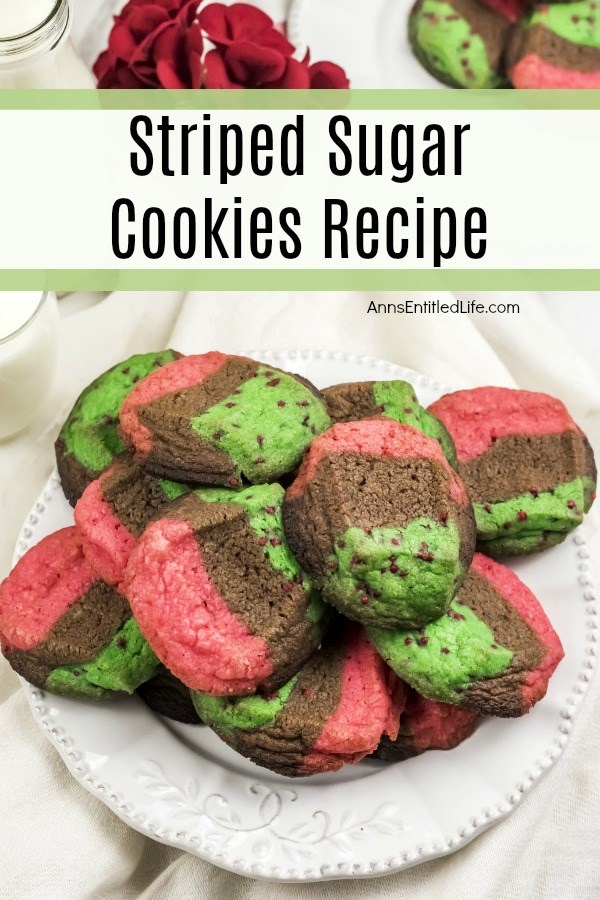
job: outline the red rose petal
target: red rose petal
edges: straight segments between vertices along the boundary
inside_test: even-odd
[[[199,20],[202,30],[206,32],[209,39],[218,46],[227,46],[237,40],[253,40],[256,35],[273,27],[273,22],[268,15],[250,4],[238,3],[228,6],[221,3],[211,3],[199,12]]]
[[[139,9],[133,11],[131,15],[127,17],[126,24],[136,41],[138,43],[151,33],[163,23],[171,20],[167,12],[156,5],[148,5]]]
[[[192,53],[202,55],[204,45],[201,30],[198,24],[193,24],[186,33],[185,38],[185,47],[187,54]]]
[[[114,27],[109,37],[109,42],[108,49],[113,56],[127,61],[135,52],[137,45],[130,31],[126,26],[117,24]]]
[[[174,24],[170,28],[164,29],[152,44],[152,57],[157,62],[163,59],[174,61],[179,57],[183,46],[182,36]]]
[[[218,50],[212,50],[208,52],[204,61],[205,73],[204,86],[208,89],[233,89],[245,87],[244,85],[234,82],[230,77],[221,54]]]
[[[260,87],[266,83],[275,81],[283,76],[286,66],[286,59],[278,52],[269,48],[261,47],[249,41],[236,41],[228,47],[225,53],[225,61],[228,70],[236,81],[241,83],[248,87]]]
[[[212,3],[200,11],[198,18],[201,28],[207,35],[210,40],[217,45],[228,45],[232,39],[229,29],[228,21],[226,13],[227,9],[222,3]]]
[[[97,58],[93,66],[93,73],[97,80],[101,79],[112,69],[111,54],[108,50],[104,50]]]
[[[311,65],[309,69],[310,79],[310,87],[314,89],[349,89],[350,83],[345,72],[341,67],[331,62],[323,61]]]
[[[271,89],[308,89],[310,86],[310,76],[307,67],[301,62],[292,58],[288,58],[286,65],[286,69],[282,77],[277,81],[266,85]]]
[[[272,26],[257,33],[250,38],[253,42],[262,46],[269,47],[276,50],[286,56],[290,56],[295,52],[295,48],[280,31]]]
[[[190,87],[193,89],[199,89],[202,85],[203,67],[201,54],[191,53],[188,60],[190,75]]]
[[[162,59],[157,63],[156,70],[159,82],[162,88],[167,89],[182,89],[188,87],[180,78],[176,72],[173,65],[170,61]]]

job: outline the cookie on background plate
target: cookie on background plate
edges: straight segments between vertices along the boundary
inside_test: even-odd
[[[155,477],[146,472],[127,454],[122,454],[113,463],[109,469],[87,487],[75,507],[74,517],[82,538],[85,555],[97,574],[109,584],[117,585],[122,581],[129,556],[148,523],[168,501],[178,498],[189,490],[188,486]]]
[[[456,454],[453,442],[446,428],[439,420],[420,405],[413,386],[409,382],[398,380],[373,382],[354,382],[335,385],[325,389],[323,393],[328,413],[333,423],[354,421],[381,415],[401,423],[412,426],[427,436],[437,440],[451,465],[456,462]]]
[[[402,761],[421,754],[428,750],[448,750],[453,749],[473,734],[479,717],[477,712],[455,705],[437,702],[421,696],[413,688],[408,688],[405,707],[401,715],[399,732],[395,741],[385,735],[372,756],[388,761]]]
[[[338,622],[341,634],[329,637],[298,674],[271,696],[222,699],[194,693],[193,699],[200,718],[235,750],[259,765],[286,776],[305,776],[339,769],[346,763],[355,763],[374,750],[384,733],[395,739],[405,696],[404,687],[382,661],[358,625]]]
[[[574,2],[536,4],[520,20],[511,33],[506,49],[506,63],[508,75],[514,87],[524,89],[600,89],[600,27],[599,8],[596,0],[578,0]]]
[[[581,523],[595,496],[596,470],[592,448],[562,402],[546,394],[499,387],[483,387],[446,394],[428,408],[445,423],[455,442],[458,459],[457,467],[471,498],[475,515],[479,548],[490,556],[517,555],[535,552],[557,544]]]
[[[285,533],[292,551],[325,598],[351,619],[387,628],[421,625],[443,615],[470,565],[474,550],[475,534],[471,507],[461,481],[446,460],[437,441],[410,427],[382,417],[334,425],[329,431],[314,440],[293,484],[287,490],[283,507]]]
[[[531,4],[531,0],[480,0],[483,6],[487,7],[499,14],[505,19],[514,24],[523,15]]]
[[[238,492],[217,488],[189,494],[165,507],[160,518],[150,523],[131,553],[122,586],[142,630],[163,664],[188,687],[218,695],[238,695],[276,690],[297,672],[319,645],[332,613],[301,571],[286,542],[281,521],[282,488],[277,484],[254,486]]]
[[[499,11],[488,8],[477,0],[417,0],[410,13],[409,20],[409,39],[415,55],[427,71],[440,81],[451,87],[477,89],[502,88],[506,83],[503,65],[503,55],[506,38],[511,27],[511,20]]]
[[[201,723],[192,701],[190,689],[168,671],[162,664],[153,677],[138,688],[137,693],[148,707],[159,714],[173,720],[186,724],[199,725]]]
[[[80,537],[75,527],[69,527],[48,536],[26,553],[0,587],[0,640],[3,654],[16,672],[38,687],[53,692],[78,697],[97,699],[122,691],[131,693],[155,673],[158,661],[140,632],[124,597],[98,579],[84,556]]]
[[[422,695],[433,700],[456,704],[484,715],[514,717],[523,715],[545,695],[549,680],[564,654],[560,640],[538,600],[513,571],[477,552],[467,577],[447,613],[438,620],[418,630],[391,631],[382,629],[368,629],[369,636],[384,659],[399,676]]]
[[[182,356],[173,350],[168,350],[132,356],[113,367],[93,381],[80,395],[61,429],[55,445],[56,459],[63,490],[68,500],[73,506],[88,485],[110,466],[115,456],[124,450],[124,445],[117,431],[120,409],[125,398],[140,380],[154,370]]]
[[[330,423],[321,395],[310,383],[300,377],[243,357],[226,355],[216,351],[180,359],[148,377],[129,395],[121,413],[121,433],[141,464],[152,473],[178,481],[238,487],[244,480],[254,483],[270,482],[295,469],[314,436],[328,428]]]

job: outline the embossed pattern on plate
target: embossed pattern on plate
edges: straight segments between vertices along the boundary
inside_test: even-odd
[[[403,763],[387,764],[371,759],[336,773],[297,780],[277,776],[241,758],[205,727],[180,725],[157,717],[135,697],[123,697],[100,705],[47,694],[22,682],[34,716],[75,778],[133,828],[157,840],[187,850],[219,866],[250,877],[293,882],[382,875],[455,851],[512,811],[563,753],[593,672],[597,645],[597,605],[584,529],[580,529],[559,546],[542,555],[516,560],[513,567],[542,601],[565,646],[566,656],[551,682],[548,694],[527,717],[512,721],[489,719],[482,721],[473,736],[453,751],[429,753]],[[425,376],[380,360],[326,351],[253,351],[249,355],[307,376],[321,387],[342,381],[403,378],[413,382],[424,405],[449,389]],[[72,514],[54,473],[22,527],[15,553],[15,560],[48,533],[72,523]]]

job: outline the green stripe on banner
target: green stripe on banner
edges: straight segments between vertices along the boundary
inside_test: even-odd
[[[339,91],[329,90],[270,91],[260,90],[227,91],[199,90],[176,91],[160,90],[0,90],[0,109],[21,110],[170,110],[174,109],[225,110],[461,110],[600,110],[600,90],[550,90],[530,91],[504,90],[409,90],[379,89]]]
[[[229,269],[220,271],[163,269],[99,270],[0,270],[0,289],[73,291],[80,290],[100,291],[131,290],[160,291],[164,290],[197,291],[228,290],[249,291],[253,290],[282,291],[286,290],[361,291],[498,291],[523,290],[554,291],[579,291],[600,290],[600,270],[373,270],[303,269],[291,271],[287,269]]]

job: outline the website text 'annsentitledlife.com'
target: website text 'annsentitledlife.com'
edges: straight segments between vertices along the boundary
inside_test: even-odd
[[[494,302],[486,303],[475,300],[456,299],[452,301],[444,301],[437,299],[419,300],[407,300],[395,303],[389,303],[370,301],[367,308],[366,313],[385,314],[469,314],[473,313],[480,314],[519,314],[520,308],[518,303],[502,303]]]

